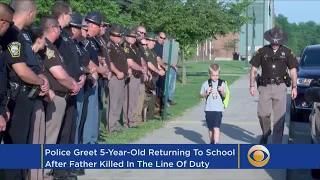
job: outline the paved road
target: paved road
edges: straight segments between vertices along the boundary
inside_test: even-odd
[[[260,170],[87,170],[85,176],[79,177],[80,180],[131,180],[135,179],[156,180],[171,180],[175,179],[194,180],[210,180],[214,179],[225,180],[256,180],[258,176],[260,180],[286,180],[286,170],[266,170],[262,169]],[[221,140],[221,144],[255,144],[259,142],[261,131],[256,112],[258,97],[251,97],[248,92],[249,82],[249,76],[244,74],[240,79],[230,86],[231,97],[228,109],[224,112],[223,123],[221,129],[222,133]],[[209,141],[206,127],[204,121],[203,103],[188,112],[176,120],[169,123],[163,128],[158,130],[135,143],[144,144],[205,144]],[[283,143],[287,143],[288,139],[288,128],[289,124],[287,123],[284,133]]]
[[[290,125],[290,133],[289,131],[290,136],[289,143],[292,144],[310,144],[311,140],[310,129],[309,123],[307,122],[291,122]],[[288,170],[287,173],[288,180],[312,180],[311,175],[311,171],[307,169],[296,169],[292,170]]]

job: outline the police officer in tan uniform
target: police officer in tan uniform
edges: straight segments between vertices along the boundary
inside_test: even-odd
[[[137,123],[135,118],[134,120],[134,113],[135,115],[137,105],[139,101],[139,97],[140,81],[141,76],[145,76],[147,72],[147,69],[143,68],[142,65],[142,58],[139,52],[138,48],[135,44],[137,35],[136,28],[130,27],[125,34],[126,38],[125,42],[123,44],[123,48],[125,53],[129,68],[131,69],[132,73],[128,86],[128,92],[126,95],[124,109],[124,126],[132,128],[136,127]]]
[[[110,27],[109,35],[110,41],[108,41],[107,46],[108,57],[110,60],[112,75],[109,82],[108,106],[107,113],[107,128],[109,132],[115,132],[120,131],[120,126],[119,122],[122,109],[124,106],[125,99],[125,95],[127,92],[127,84],[126,80],[128,79],[128,68],[127,59],[124,53],[123,49],[120,44],[122,36],[121,31],[121,27],[119,24],[115,24]]]
[[[260,144],[266,144],[268,141],[268,137],[271,133],[271,113],[273,109],[274,115],[273,140],[273,144],[281,144],[282,142],[285,119],[287,95],[286,97],[287,88],[292,84],[292,99],[295,99],[297,95],[297,73],[296,69],[299,65],[297,60],[290,49],[283,45],[287,39],[286,33],[277,28],[273,28],[264,33],[264,38],[271,43],[259,49],[253,56],[250,62],[252,66],[250,74],[250,93],[253,97],[255,94],[255,74],[260,65],[262,69],[262,75],[257,77],[257,82],[259,94],[258,110],[257,111],[263,133],[263,134],[260,140]],[[286,69],[289,69],[292,81],[291,81]]]
[[[147,111],[152,111],[149,113],[153,114],[154,112],[155,104],[155,100],[156,98],[154,89],[159,76],[164,76],[165,72],[163,69],[158,69],[157,55],[154,49],[156,38],[156,36],[150,33],[146,37],[146,39],[141,40],[141,44],[142,44],[145,50],[145,55],[147,59],[147,63],[150,74],[151,72],[152,78],[148,80],[145,84],[146,88],[145,99],[143,109],[143,121],[147,121],[146,114],[147,116]]]

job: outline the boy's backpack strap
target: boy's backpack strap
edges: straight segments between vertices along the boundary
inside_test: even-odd
[[[212,87],[212,80],[210,79],[208,79],[208,86],[211,87]],[[206,100],[208,99],[209,95],[207,95]]]
[[[208,83],[209,87],[212,87],[212,80],[210,79],[208,79]]]
[[[226,82],[224,80],[220,79],[218,79],[218,87],[222,85],[223,82]],[[226,97],[223,97],[221,93],[218,91],[222,100],[223,102],[225,98]]]

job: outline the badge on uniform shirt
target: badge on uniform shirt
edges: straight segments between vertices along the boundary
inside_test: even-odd
[[[63,37],[63,40],[67,42],[69,40],[65,37]]]
[[[281,52],[282,56],[285,56],[285,52]]]
[[[147,51],[145,51],[145,55],[148,56],[149,56],[149,52]]]
[[[55,56],[54,51],[48,48],[47,47],[46,53],[46,57],[47,55],[48,59],[55,58]]]
[[[12,57],[20,57],[21,44],[18,42],[13,42],[8,45],[8,49]]]
[[[129,48],[125,47],[124,46],[124,51],[125,53],[129,53]]]

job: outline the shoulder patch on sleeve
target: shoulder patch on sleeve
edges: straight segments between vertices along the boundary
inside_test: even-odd
[[[129,48],[125,47],[124,46],[124,51],[125,53],[129,53]]]
[[[30,41],[30,39],[28,35],[24,33],[22,33],[25,39],[25,40]]]
[[[8,49],[12,57],[20,57],[21,45],[21,43],[14,41],[16,42],[13,42],[8,45]]]
[[[54,51],[48,48],[47,47],[46,53],[46,57],[47,55],[48,59],[55,58],[55,56]]]
[[[89,42],[86,38],[83,42],[84,46],[87,47],[87,46],[89,43]]]

